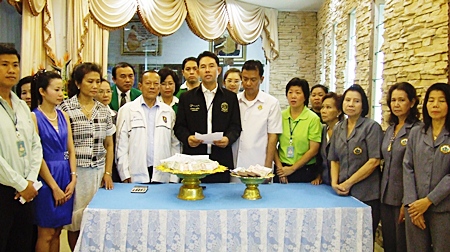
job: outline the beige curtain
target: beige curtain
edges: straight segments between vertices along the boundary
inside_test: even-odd
[[[69,14],[68,16],[67,39],[67,48],[72,58],[70,70],[75,64],[82,62],[93,62],[101,65],[105,76],[107,68],[107,57],[109,33],[107,30],[102,28],[92,20],[89,10],[89,4],[88,0],[69,0],[68,5]]]
[[[88,6],[93,19],[102,27],[109,29],[117,29],[124,26],[131,19],[137,9],[138,14],[142,22],[149,31],[154,34],[160,36],[164,36],[172,34],[177,31],[185,19],[194,34],[206,40],[212,40],[221,36],[226,28],[235,41],[241,44],[247,44],[252,43],[262,36],[263,47],[266,57],[270,61],[278,58],[278,41],[277,18],[278,12],[275,10],[239,2],[235,0],[127,0],[90,0]],[[80,2],[86,3],[87,0],[77,0]],[[76,0],[68,0],[72,2]]]
[[[186,18],[187,14],[186,4],[185,6],[184,0],[162,0],[158,1],[138,0],[138,14],[142,22],[146,28],[154,34],[160,36],[165,36],[170,35],[177,31],[181,26]]]
[[[22,20],[21,54],[21,76],[23,77],[35,72],[40,68],[50,68],[50,66],[56,59],[54,52],[56,44],[53,34],[54,34],[54,26],[52,16],[52,0],[48,0],[44,1],[40,0],[30,0],[23,3]]]
[[[195,0],[185,0],[188,11],[187,22],[192,32],[201,38],[208,40],[212,40],[221,36],[224,32],[226,28],[228,23],[228,19],[227,14],[225,3],[223,0],[213,0],[209,1]]]
[[[100,24],[106,28],[113,29],[121,27],[126,25],[133,17],[137,10],[137,4],[136,0],[94,0],[96,1],[91,0],[89,3],[89,9],[92,15],[96,22]]]
[[[238,2],[234,0],[227,0],[227,8],[229,20],[229,25],[228,30],[233,39],[240,44],[248,44],[254,42],[261,34],[263,27],[265,15],[264,8],[257,6]]]
[[[35,16],[38,16],[42,11],[47,3],[47,0],[25,0],[26,4],[28,4],[30,8],[29,9],[31,13]]]

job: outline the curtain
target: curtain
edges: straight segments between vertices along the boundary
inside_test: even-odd
[[[133,17],[137,10],[137,4],[136,0],[90,0],[88,6],[94,20],[101,26],[106,29],[114,29],[122,27],[126,25]]]
[[[239,2],[235,0],[143,0],[91,0],[88,4],[92,17],[98,25],[106,29],[117,29],[122,27],[131,20],[136,10],[142,23],[152,33],[158,36],[165,36],[175,33],[180,27],[185,19],[188,25],[194,34],[205,40],[212,40],[220,37],[227,29],[232,38],[238,43],[244,45],[252,43],[261,36],[266,57],[270,62],[278,57],[278,41],[277,18],[278,13],[276,10]],[[85,2],[88,0],[80,0],[80,2]]]
[[[158,36],[165,36],[170,35],[177,31],[181,26],[186,18],[187,14],[186,6],[183,0],[162,0],[158,1],[138,0],[138,14],[144,26],[152,33]]]
[[[56,48],[56,43],[53,35],[54,33],[54,29],[52,15],[52,4],[51,0],[43,1],[36,1],[35,4],[32,0],[23,3],[22,20],[21,54],[21,76],[27,76],[41,68],[46,68],[56,60],[54,52],[54,48]],[[43,7],[41,2],[45,2]],[[36,13],[36,11],[40,11],[40,13]],[[37,5],[40,9],[36,8]]]
[[[78,63],[85,62],[93,62],[101,65],[104,75],[106,74],[107,66],[107,57],[109,33],[106,29],[104,29],[94,22],[89,11],[89,4],[88,0],[69,0],[68,5],[69,15],[68,13],[67,42],[67,47],[72,60],[70,64],[70,69]]]

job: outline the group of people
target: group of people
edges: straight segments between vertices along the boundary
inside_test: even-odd
[[[378,123],[366,117],[369,111],[368,97],[359,85],[353,85],[340,96],[319,84],[310,89],[307,80],[294,78],[287,83],[285,92],[289,105],[283,112],[276,98],[260,90],[260,86],[264,79],[264,69],[261,61],[247,60],[240,69],[231,68],[225,73],[223,86],[216,82],[222,70],[217,56],[207,50],[196,57],[186,58],[182,64],[182,72],[185,82],[180,86],[178,75],[169,68],[146,71],[141,74],[137,89],[133,88],[136,73],[132,65],[124,62],[118,63],[112,70],[114,85],[103,79],[100,66],[92,63],[83,63],[74,67],[68,85],[69,99],[64,99],[62,78],[56,73],[42,71],[18,82],[20,57],[16,50],[0,46],[0,115],[4,120],[0,127],[0,191],[5,197],[0,198],[0,251],[22,251],[33,246],[31,224],[35,223],[38,228],[36,251],[59,251],[59,235],[63,227],[68,230],[69,245],[73,249],[79,234],[82,212],[99,188],[113,189],[114,182],[135,183],[178,183],[178,177],[154,169],[162,160],[175,154],[206,155],[230,169],[258,164],[274,168],[274,182],[285,183],[303,182],[330,185],[338,195],[352,195],[371,207],[374,233],[381,217],[385,251],[444,251],[450,235],[446,228],[450,223],[450,154],[450,118],[448,111],[450,88],[447,84],[436,83],[428,89],[423,102],[423,123],[419,121],[418,98],[414,87],[406,82],[393,85],[387,94],[387,103],[391,112],[389,119],[390,126],[384,134]],[[210,175],[203,179],[202,183],[221,183],[234,182],[228,172]],[[206,145],[194,135],[206,133],[222,132],[224,137]],[[33,185],[38,179],[44,184],[38,193]],[[17,200],[21,196],[28,203],[22,204]],[[17,83],[16,92],[24,101],[11,91]]]

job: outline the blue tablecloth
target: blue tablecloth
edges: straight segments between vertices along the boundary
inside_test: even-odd
[[[198,201],[184,201],[176,198],[180,184],[170,184],[150,185],[146,194],[130,193],[134,184],[115,184],[115,189],[111,191],[100,189],[84,212],[80,236],[76,250],[81,251],[373,251],[370,207],[351,197],[337,196],[330,187],[324,185],[316,186],[300,183],[298,184],[278,184],[260,185],[262,199],[254,201],[244,200],[241,196],[245,188],[244,184],[208,184],[204,191],[205,199]]]

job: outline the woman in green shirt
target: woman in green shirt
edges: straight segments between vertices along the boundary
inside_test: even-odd
[[[282,122],[283,132],[279,136],[279,141],[278,150],[275,155],[276,175],[273,182],[289,183],[287,182],[310,182],[315,179],[317,174],[315,165],[316,161],[315,157],[319,151],[322,131],[322,126],[319,117],[307,107],[310,95],[308,82],[304,79],[292,78],[286,86],[286,95],[290,106],[282,112]]]

